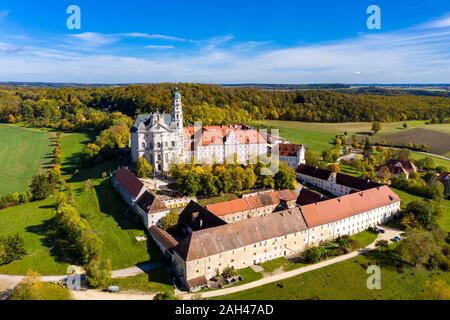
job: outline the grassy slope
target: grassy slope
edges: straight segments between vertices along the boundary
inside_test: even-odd
[[[2,143],[0,150],[0,195],[10,192],[26,191],[31,177],[39,171],[40,164],[47,152],[49,144],[50,135],[48,131],[23,128],[10,125],[0,124],[0,135]]]
[[[147,236],[140,223],[134,223],[127,217],[121,214],[126,207],[108,181],[102,182],[101,174],[114,168],[112,163],[106,163],[90,169],[86,169],[76,172],[75,168],[76,160],[85,143],[91,140],[88,134],[82,133],[63,134],[61,141],[63,155],[63,171],[68,182],[80,214],[87,219],[93,229],[97,231],[105,244],[105,255],[110,258],[114,269],[129,267],[140,262],[148,261],[150,251],[152,260],[160,259],[160,253],[153,241],[136,242],[134,235]],[[43,201],[35,202],[0,211],[0,234],[8,234],[19,233],[23,236],[28,254],[23,258],[8,265],[0,266],[0,273],[11,274],[25,274],[30,268],[44,275],[53,274],[65,274],[68,264],[51,254],[48,241],[45,234],[54,215],[53,199],[49,198]],[[92,190],[85,191],[83,181],[90,178],[94,186]]]
[[[54,217],[53,199],[49,199],[42,201],[30,203],[21,206],[10,208],[0,211],[0,234],[10,234],[19,233],[24,239],[27,255],[21,259],[13,262],[11,264],[0,266],[0,273],[5,274],[24,274],[30,269],[37,271],[43,275],[56,274],[65,274],[68,264],[56,261],[56,257],[51,254],[46,242],[46,238],[45,234],[49,227],[49,221]]]
[[[381,290],[369,290],[366,285],[367,279],[366,266],[371,260],[363,255],[349,260],[291,278],[256,288],[225,296],[220,297],[216,299],[231,299],[236,300],[259,299],[269,300],[280,299],[293,300],[310,299],[420,299],[424,297],[423,288],[427,282],[438,277],[450,281],[450,272],[432,272],[422,269],[414,270],[406,267],[402,274],[391,267],[386,266],[381,268]]]
[[[173,290],[173,286],[170,279],[165,271],[161,269],[156,269],[158,270],[154,270],[149,274],[140,274],[140,275],[117,279],[113,279],[110,284],[119,286],[120,291],[134,291],[146,293],[150,293],[169,292]]]

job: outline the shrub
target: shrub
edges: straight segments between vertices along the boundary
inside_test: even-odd
[[[222,274],[222,278],[223,276],[226,280],[226,278],[230,278],[237,275],[237,273],[235,269],[233,268],[235,267],[227,267],[223,270]]]
[[[111,280],[111,263],[109,259],[94,258],[89,261],[85,268],[86,270],[86,277],[89,285],[95,288],[107,286]]]
[[[23,238],[19,236],[19,234],[8,236],[0,236],[0,265],[8,264],[23,257],[26,253],[26,251],[24,243]]]

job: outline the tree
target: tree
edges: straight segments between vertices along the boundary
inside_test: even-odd
[[[430,300],[450,300],[450,286],[445,280],[441,279],[437,279],[426,283],[425,289],[425,299]]]
[[[387,240],[380,240],[375,243],[375,247],[381,248],[380,249],[381,253],[382,252],[388,247],[389,243]]]
[[[237,273],[235,269],[233,268],[235,267],[227,267],[223,270],[222,275],[222,277],[226,279],[229,278],[230,278],[237,275]]]
[[[103,244],[99,237],[94,231],[90,230],[83,230],[81,236],[77,238],[76,245],[76,251],[80,257],[80,261],[84,264],[88,263],[91,260],[99,257],[102,251]]]
[[[23,238],[18,234],[7,236],[0,236],[0,265],[8,264],[23,257],[26,253],[26,251]]]
[[[179,219],[179,215],[177,211],[178,210],[172,209],[167,215],[162,218],[160,222],[163,229],[169,232],[171,232],[175,231],[178,227]]]
[[[53,191],[54,190],[54,186],[50,183],[48,176],[45,174],[38,174],[33,177],[30,186],[30,191],[34,200],[42,200],[48,197]]]
[[[16,119],[14,116],[15,115],[9,114],[6,120],[7,122],[7,123],[11,124],[16,123],[17,120]]]
[[[408,128],[408,124],[407,123],[403,123],[403,127],[404,129]]]
[[[307,149],[305,153],[305,160],[306,164],[313,166],[319,166],[319,164],[320,162],[318,157],[312,152],[308,149]]]
[[[380,122],[373,122],[372,126],[371,131],[375,133],[373,134],[377,134],[380,130],[381,132],[382,127]]]
[[[144,157],[139,157],[136,163],[137,176],[140,178],[146,178],[151,177],[153,169],[152,167],[147,161]]]
[[[178,299],[174,296],[173,292],[159,292],[161,293],[157,293],[154,297],[153,300],[176,300]]]
[[[425,229],[430,230],[435,222],[435,220],[437,213],[436,209],[429,201],[421,200],[415,200],[408,203],[404,215],[410,213],[419,224]]]
[[[278,171],[275,175],[274,178],[275,188],[278,190],[286,189],[295,190],[296,188],[297,181],[296,180],[296,174],[294,170],[290,167],[282,162],[279,162],[279,166]]]
[[[111,280],[111,263],[109,259],[103,259],[98,257],[91,259],[85,268],[86,272],[86,277],[89,285],[95,288],[107,286]]]
[[[28,270],[26,277],[16,286],[12,292],[11,297],[10,295],[9,300],[40,300],[40,292],[42,289],[43,285],[40,279],[40,274],[31,270]]]
[[[411,230],[407,235],[405,239],[399,244],[398,250],[401,256],[402,260],[410,264],[415,267],[426,262],[432,256],[437,252],[437,247],[434,240],[433,236],[430,232],[417,230]]]
[[[340,171],[340,165],[337,163],[332,163],[328,165],[327,168],[331,171],[337,173],[341,172]]]

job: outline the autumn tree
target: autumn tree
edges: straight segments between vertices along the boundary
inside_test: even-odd
[[[153,170],[152,166],[148,163],[144,156],[137,158],[136,166],[137,176],[140,178],[147,178],[151,177]]]
[[[373,122],[372,124],[371,131],[375,134],[377,134],[380,130],[381,132],[382,127],[380,122]]]
[[[424,264],[429,258],[435,254],[438,250],[433,237],[431,233],[426,231],[415,230],[411,230],[399,245],[398,250],[400,254],[403,261],[410,264],[415,267],[419,265]]]
[[[169,232],[171,232],[175,231],[178,227],[179,218],[179,214],[176,209],[172,209],[167,215],[162,218],[160,222],[163,229]]]

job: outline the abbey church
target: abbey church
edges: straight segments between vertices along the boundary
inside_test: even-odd
[[[295,169],[299,164],[304,163],[305,149],[303,145],[282,144],[279,139],[261,133],[257,130],[245,125],[211,126],[191,126],[183,127],[182,96],[176,88],[172,95],[171,113],[160,113],[142,114],[138,116],[131,130],[131,141],[132,159],[135,163],[139,157],[145,157],[157,173],[168,173],[171,164],[191,163],[194,158],[196,163],[211,164],[234,163],[235,161],[240,164],[255,163],[259,157],[266,157],[275,151],[279,152],[280,159]]]

